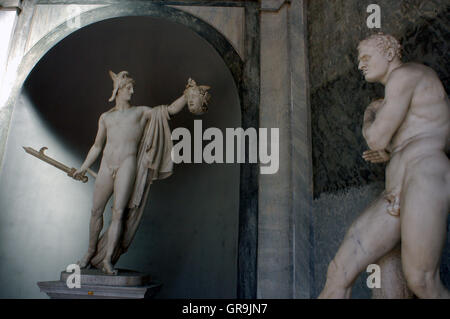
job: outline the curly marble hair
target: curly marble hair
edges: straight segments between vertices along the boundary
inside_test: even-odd
[[[379,49],[381,53],[386,53],[390,48],[394,49],[396,55],[400,60],[402,57],[402,47],[397,39],[391,35],[382,33],[384,32],[379,32],[368,37],[360,42],[358,46],[358,51],[363,46],[372,45]]]
[[[200,115],[208,111],[208,104],[210,100],[211,96],[208,91],[211,87],[203,85],[197,86],[196,82],[193,79],[189,78],[188,83],[185,90],[183,94],[184,94],[188,101],[188,107],[190,112],[197,115]],[[200,98],[200,103],[194,104],[190,104],[191,97],[194,93],[195,96],[197,94]]]

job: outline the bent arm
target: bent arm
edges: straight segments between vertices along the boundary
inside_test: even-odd
[[[181,97],[180,97],[171,104],[168,108],[168,112],[170,115],[174,115],[180,112],[186,104],[187,102],[187,100],[183,94]]]
[[[372,102],[366,109],[364,115],[364,120],[362,130],[364,137],[366,133],[373,123],[375,121],[377,112],[378,112],[383,105],[384,104],[384,100],[379,100]]]
[[[94,163],[100,154],[102,150],[104,143],[106,139],[106,128],[104,124],[103,116],[101,116],[99,120],[97,136],[93,145],[90,149],[86,158],[80,169],[80,170],[84,172],[85,171]]]
[[[363,134],[370,149],[376,151],[380,151],[386,149],[395,133],[403,122],[408,111],[415,87],[415,82],[407,72],[403,71],[399,73],[393,73],[386,86],[386,96],[383,104],[376,114],[375,118],[371,124],[368,119],[363,128]]]

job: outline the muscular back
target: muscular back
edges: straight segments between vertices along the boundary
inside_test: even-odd
[[[148,118],[145,115],[150,108],[146,107],[132,107],[125,110],[119,110],[113,109],[101,115],[106,131],[106,144],[103,153],[103,159],[110,165],[120,165],[122,161],[131,156],[136,156],[140,140]]]
[[[436,73],[430,67],[415,63],[407,63],[394,71],[387,84],[387,88],[390,84],[390,81],[397,80],[397,81],[404,80],[411,91],[410,103],[403,121],[393,136],[389,148],[395,152],[404,148],[411,143],[421,140],[426,141],[427,147],[444,150],[450,135],[450,118],[449,101],[444,88]]]

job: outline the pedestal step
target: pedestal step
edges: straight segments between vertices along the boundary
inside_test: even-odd
[[[51,299],[135,299],[152,298],[160,289],[162,285],[158,283],[151,282],[149,275],[127,270],[119,270],[119,274],[114,276],[104,274],[100,271],[96,269],[82,269],[80,279],[81,283],[80,288],[68,288],[67,283],[68,278],[73,273],[62,272],[59,281],[54,281],[38,282],[37,284],[42,292],[45,292]]]

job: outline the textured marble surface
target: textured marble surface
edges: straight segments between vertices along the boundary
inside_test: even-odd
[[[138,299],[151,298],[157,294],[161,287],[161,284],[151,284],[143,286],[132,287],[96,285],[92,284],[83,285],[79,288],[69,289],[64,281],[47,281],[45,282],[38,282],[37,284],[41,291],[41,292],[45,293],[52,299]]]
[[[71,5],[67,6],[63,5],[54,5],[38,4],[35,8],[31,27],[31,31],[27,40],[26,52],[42,38],[57,26],[75,17],[84,12],[104,6],[105,5]]]
[[[307,57],[305,50],[305,21],[303,15],[303,1],[293,1],[290,6],[284,5],[278,12],[262,11],[261,18],[261,90],[260,127],[279,128],[280,169],[275,175],[261,175],[259,186],[258,280],[258,298],[308,298],[310,294],[311,275],[310,268],[310,201],[312,193],[308,103],[307,92]]]
[[[26,42],[30,27],[34,10],[35,2],[38,0],[30,0],[23,3],[22,7],[22,11],[16,23],[16,26],[11,41],[9,51],[9,57],[7,63],[7,67],[5,71],[5,80],[10,77],[13,83],[25,50]],[[14,83],[11,84],[12,88],[9,89],[13,92],[9,94],[10,96],[2,96],[0,104],[0,170],[3,165],[3,160],[9,128],[17,91],[14,92]],[[6,86],[4,81],[1,86]],[[8,95],[9,90],[8,89],[6,94]]]
[[[289,51],[288,46],[289,36],[287,26],[288,8],[284,7],[277,13],[263,13],[261,17],[261,89],[260,122],[261,127],[279,128],[279,160],[280,166],[277,175],[260,175],[259,202],[258,255],[258,298],[292,298],[293,258],[292,242],[293,238],[291,218],[292,208],[292,188],[290,176],[291,170],[291,161],[289,145],[290,136],[290,89],[287,84],[289,80]]]
[[[145,274],[135,271],[123,269],[118,269],[118,274],[113,276],[104,273],[98,269],[93,268],[91,269],[81,269],[80,276],[80,285],[91,285],[114,286],[121,286],[125,287],[142,286],[150,284],[151,278],[149,274]],[[60,281],[65,282],[69,279],[70,281],[73,272],[62,271],[60,275]]]
[[[316,197],[325,192],[333,192],[351,186],[358,186],[384,179],[384,167],[365,163],[360,156],[366,147],[361,132],[363,113],[365,108],[371,100],[385,95],[382,85],[366,83],[357,68],[357,46],[359,41],[374,32],[366,27],[366,7],[374,1],[346,1],[341,0],[333,1],[316,0],[308,2],[310,72],[314,173],[314,191]],[[443,0],[421,1],[417,0],[399,1],[381,0],[377,2],[381,7],[382,21],[381,31],[392,34],[400,39],[404,48],[404,61],[415,61],[427,64],[437,71],[448,92],[450,88],[450,80],[449,42],[444,40],[450,37],[450,2]]]
[[[258,198],[259,168],[257,164],[242,164],[240,174],[240,192],[239,215],[238,268],[238,281],[237,294],[238,298],[255,299],[257,292],[257,261],[258,239]],[[260,84],[260,21],[259,10],[257,6],[252,6],[245,9],[245,37],[246,59],[242,66],[242,77],[238,87],[241,105],[241,121],[242,128],[246,129],[251,127],[255,128],[259,128]]]
[[[291,172],[292,182],[293,234],[294,239],[293,256],[294,269],[293,274],[294,289],[293,298],[310,298],[313,281],[313,272],[310,245],[313,233],[311,228],[313,184],[312,179],[312,154],[309,97],[309,84],[307,44],[307,33],[306,6],[304,1],[291,1],[289,13],[290,57],[290,71],[291,113],[291,139],[290,144],[292,160]]]
[[[189,13],[209,23],[225,36],[231,42],[242,58],[244,54],[244,29],[245,19],[243,7],[214,7],[192,6],[170,6]],[[75,17],[79,14],[101,7],[108,5],[106,4],[74,4],[70,5],[48,4],[38,4],[35,8],[31,29],[27,42],[26,48],[26,52],[43,37],[54,28],[63,23]]]
[[[245,60],[245,49],[244,45],[245,39],[245,8],[241,7],[213,7],[191,6],[172,6],[172,7],[189,13],[201,19],[210,24],[225,36],[232,45],[242,59]]]

